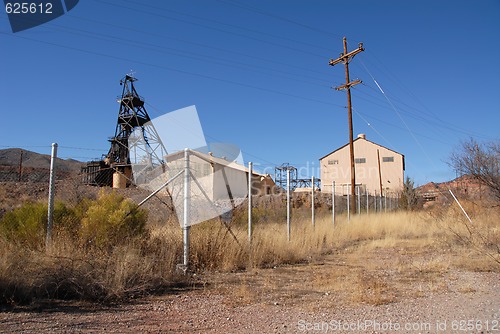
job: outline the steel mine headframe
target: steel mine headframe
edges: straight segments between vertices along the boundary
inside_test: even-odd
[[[109,186],[120,188],[130,185],[132,177],[132,166],[136,166],[133,173],[146,171],[164,165],[163,157],[167,154],[166,150],[144,106],[144,99],[135,91],[134,82],[138,80],[129,74],[119,81],[123,87],[122,94],[117,101],[120,105],[116,127],[114,136],[109,139],[111,146],[109,151],[101,161],[94,161],[88,162],[86,167],[82,167],[83,183],[92,185]]]
[[[154,165],[163,164],[163,157],[167,153],[156,130],[153,125],[144,105],[144,100],[137,92],[133,83],[138,80],[130,75],[126,75],[120,82],[123,87],[122,94],[117,101],[120,105],[117,123],[114,136],[109,139],[111,147],[106,157],[107,161],[111,167],[130,166],[131,163],[136,163],[135,159],[136,155],[131,156],[131,149],[142,151],[141,157],[148,156],[149,163]],[[136,145],[130,140],[132,134],[136,129],[140,129],[143,139],[140,143]]]

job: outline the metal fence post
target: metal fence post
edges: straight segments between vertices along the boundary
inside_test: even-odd
[[[360,186],[357,186],[356,196],[357,198],[357,211],[358,217],[361,213],[361,201],[360,190]]]
[[[291,229],[290,218],[290,171],[291,170],[287,169],[287,187],[286,191],[287,201],[287,238],[289,242],[290,240]]]
[[[311,214],[312,224],[314,228],[315,226],[315,202],[314,204],[315,199],[315,195],[314,190],[315,190],[314,181],[314,177],[313,175],[311,179],[312,185],[311,202],[311,210],[312,210]]]
[[[190,196],[190,172],[189,153],[189,149],[186,148],[184,151],[184,185],[183,220],[183,270],[186,271],[188,270],[189,260],[189,249],[190,245],[189,230],[190,227],[189,222]]]
[[[336,224],[335,223],[335,181],[332,181],[332,225]]]
[[[366,199],[366,212],[368,216],[369,213],[369,194],[368,189],[369,188],[365,187]]]
[[[249,243],[251,243],[252,235],[252,162],[249,162],[248,165],[248,239]]]
[[[381,191],[379,200],[379,212],[382,212],[382,199],[383,195]]]
[[[384,212],[387,212],[387,192],[385,192],[384,195]]]
[[[49,186],[48,207],[48,218],[46,236],[46,246],[47,250],[51,245],[52,237],[53,213],[54,207],[55,183],[55,160],[57,157],[57,153],[58,143],[52,143],[51,159],[50,166]]]
[[[347,191],[348,189],[347,194],[347,219],[349,223],[350,221],[350,195],[349,186],[347,186]]]

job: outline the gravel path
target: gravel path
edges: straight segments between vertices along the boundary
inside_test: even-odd
[[[26,310],[6,311],[0,313],[0,333],[72,333],[76,332],[147,333],[317,333],[325,332],[340,333],[356,332],[385,333],[500,333],[500,273],[488,273],[456,272],[445,292],[427,293],[422,297],[409,298],[399,301],[381,305],[353,304],[335,300],[335,294],[327,294],[317,299],[313,306],[310,301],[301,306],[300,302],[290,305],[271,301],[276,295],[246,303],[234,302],[236,298],[229,289],[223,290],[210,288],[199,290],[193,290],[160,297],[153,297],[130,304],[113,307],[100,307],[74,303],[60,304],[56,307],[44,307],[39,311]],[[463,288],[463,281],[474,283],[470,290]]]

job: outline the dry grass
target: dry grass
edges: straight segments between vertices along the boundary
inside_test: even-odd
[[[352,302],[378,305],[392,302],[405,295],[418,296],[425,291],[441,291],[446,288],[441,279],[454,269],[477,271],[500,271],[498,248],[500,237],[498,209],[476,210],[472,213],[474,226],[467,222],[452,208],[445,212],[401,212],[355,216],[348,223],[345,216],[339,216],[333,226],[330,217],[318,218],[314,227],[309,220],[292,220],[291,242],[287,240],[286,222],[263,223],[255,224],[252,243],[248,244],[246,225],[233,225],[230,231],[218,219],[191,227],[190,268],[218,288],[231,290],[236,299],[243,303],[250,303],[262,299],[271,302],[293,304],[309,298],[331,298],[334,304],[338,298]],[[13,304],[43,298],[85,299],[101,301],[121,300],[163,291],[188,278],[176,274],[176,264],[182,261],[182,237],[180,228],[172,224],[167,225],[150,227],[146,237],[127,241],[101,252],[87,252],[69,237],[60,234],[49,252],[29,250],[0,238],[0,302]],[[461,286],[461,292],[472,293],[472,286]],[[406,291],[407,284],[413,284],[413,291]],[[238,275],[222,283],[228,275]]]
[[[8,244],[4,241],[0,242],[0,248],[3,254],[0,264],[0,304],[24,304],[40,299],[77,299],[104,302],[110,302],[142,296],[146,294],[164,291],[174,286],[181,281],[181,277],[172,270],[177,262],[175,254],[178,245],[169,245],[160,239],[153,239],[146,241],[137,241],[114,247],[110,252],[83,252],[81,248],[58,239],[59,245],[47,252],[43,252],[23,249]],[[6,250],[10,252],[7,256]]]
[[[319,299],[324,304],[334,307],[340,303],[363,303],[375,305],[390,303],[407,297],[418,298],[427,294],[445,292],[451,289],[448,283],[455,280],[454,273],[458,271],[500,271],[500,255],[496,248],[500,243],[498,211],[494,209],[475,212],[473,216],[474,226],[466,223],[465,217],[455,214],[454,208],[447,208],[452,212],[443,214],[436,219],[436,213],[422,212],[401,212],[363,216],[355,216],[349,223],[341,216],[333,227],[330,218],[319,219],[313,229],[309,220],[294,221],[290,243],[286,238],[286,223],[256,225],[251,251],[245,249],[245,245],[241,248],[229,237],[223,247],[228,251],[217,259],[217,264],[211,263],[212,267],[222,271],[245,267],[246,273],[210,275],[209,280],[217,282],[214,286],[235,296],[239,303],[258,302],[317,307]],[[470,283],[452,289],[461,293],[473,293],[473,287]],[[206,227],[198,230],[207,241],[215,230]],[[234,226],[233,230],[241,242],[246,239],[245,231]]]

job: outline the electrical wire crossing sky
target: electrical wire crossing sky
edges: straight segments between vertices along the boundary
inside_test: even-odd
[[[319,176],[319,158],[346,144],[349,140],[346,92],[333,89],[346,83],[343,66],[329,66],[329,62],[343,52],[343,37],[347,38],[349,51],[355,49],[361,41],[365,51],[356,55],[349,64],[351,81],[360,80],[360,84],[351,87],[354,135],[365,133],[367,139],[405,155],[406,174],[420,184],[445,181],[455,178],[456,174],[447,163],[450,155],[463,141],[472,137],[480,142],[498,140],[500,117],[500,63],[500,2],[493,0],[472,1],[458,0],[404,2],[393,0],[372,1],[364,0],[349,3],[321,0],[306,1],[264,0],[171,0],[167,1],[109,0],[51,1],[62,8],[58,15],[38,24],[12,26],[15,8],[6,0],[0,17],[1,58],[3,65],[0,86],[3,131],[0,135],[0,148],[18,147],[50,155],[51,142],[59,143],[59,156],[85,161],[99,158],[109,150],[109,139],[113,134],[119,108],[115,98],[121,93],[119,82],[129,72],[137,78],[136,87],[151,117],[195,105],[207,142],[231,143],[240,147],[246,163],[252,160],[255,170],[274,174],[274,167],[286,162],[298,168],[302,177]],[[35,6],[31,10],[46,9]]]

